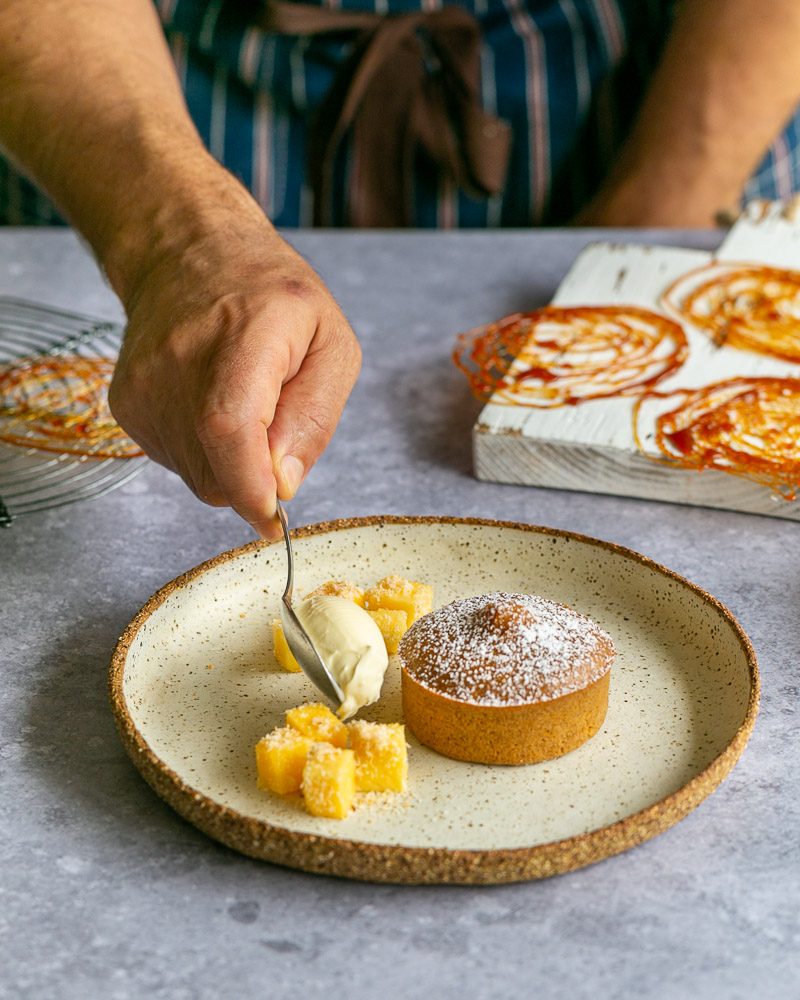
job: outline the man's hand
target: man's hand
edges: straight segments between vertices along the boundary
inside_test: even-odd
[[[318,275],[279,237],[249,193],[206,152],[190,119],[152,0],[36,0],[5,0],[0,6],[0,144],[50,195],[91,246],[127,311],[129,327],[110,393],[111,408],[122,426],[155,460],[179,473],[196,494],[211,504],[229,504],[261,534],[272,534],[275,494],[290,497],[331,436],[359,368],[360,353],[352,331]]]
[[[178,473],[199,499],[214,505],[231,505],[260,535],[275,535],[275,494],[289,500],[330,439],[360,367],[360,348],[348,323],[315,271],[267,224],[245,217],[163,255],[150,266],[124,299],[130,321],[110,392],[110,405],[117,420],[154,460]]]

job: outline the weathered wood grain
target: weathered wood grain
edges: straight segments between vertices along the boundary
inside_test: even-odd
[[[543,409],[498,403],[494,398],[484,407],[473,430],[474,468],[479,479],[602,493],[723,508],[800,520],[800,503],[775,498],[768,488],[740,477],[713,470],[699,471],[682,469],[659,462],[651,427],[656,416],[671,406],[669,401],[654,400],[643,405],[639,425],[645,455],[637,448],[633,433],[633,401],[631,397],[592,400],[576,405]],[[593,244],[578,257],[553,298],[553,304],[564,306],[626,304],[662,311],[659,301],[665,289],[684,273],[712,261],[712,255],[699,250],[604,244]],[[657,386],[663,392],[695,388],[733,377],[800,376],[800,366],[750,352],[715,345],[706,334],[683,324],[691,349],[683,367]],[[717,260],[766,262],[774,266],[800,267],[800,225],[787,220],[775,207],[743,215],[715,256]]]

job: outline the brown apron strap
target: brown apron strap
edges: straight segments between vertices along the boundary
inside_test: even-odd
[[[307,36],[334,32],[359,30],[373,27],[382,16],[369,12],[342,10],[310,4],[296,3],[291,0],[265,0],[259,25],[265,32],[274,34]]]
[[[272,33],[306,35],[358,31],[352,52],[339,69],[311,127],[309,139],[309,174],[314,197],[314,224],[329,225],[333,178],[337,153],[347,133],[353,131],[355,189],[349,207],[350,223],[362,227],[395,227],[409,224],[412,216],[412,175],[414,158],[420,148],[460,187],[477,196],[496,194],[503,189],[512,135],[507,123],[484,112],[479,100],[480,32],[476,20],[462,7],[446,6],[438,10],[385,16],[366,12],[344,11],[286,0],[268,0],[260,26]]]

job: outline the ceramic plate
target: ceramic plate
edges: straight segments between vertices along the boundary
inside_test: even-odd
[[[585,865],[643,842],[680,820],[720,783],[743,751],[757,712],[759,682],[755,656],[747,636],[726,608],[701,589],[635,552],[576,534],[520,524],[461,519],[380,517],[332,522],[295,531],[297,593],[303,594],[328,578],[347,578],[365,586],[392,572],[434,584],[436,606],[460,597],[498,590],[537,593],[565,603],[594,619],[611,634],[617,647],[606,725],[589,743],[558,760],[522,767],[483,766],[452,761],[422,747],[409,735],[410,788],[408,794],[372,796],[343,821],[307,816],[298,797],[282,798],[256,789],[253,746],[260,737],[282,721],[285,709],[319,697],[304,676],[279,672],[272,655],[271,630],[285,582],[284,545],[257,543],[220,555],[163,587],[131,622],[114,652],[110,677],[113,710],[125,748],[150,785],[183,816],[211,836],[248,855],[310,871],[378,881],[491,883],[542,877]],[[381,701],[361,714],[375,721],[400,721],[399,666],[393,657]]]

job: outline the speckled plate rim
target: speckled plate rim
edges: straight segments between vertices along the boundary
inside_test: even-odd
[[[524,848],[471,850],[383,845],[288,830],[248,816],[219,803],[192,788],[153,752],[132,719],[122,690],[128,651],[144,622],[174,593],[205,573],[240,556],[280,542],[255,541],[212,558],[167,583],[152,596],[126,627],[114,650],[109,671],[109,692],[114,719],[124,748],[148,784],[184,818],[211,837],[247,856],[310,872],[368,881],[407,884],[498,884],[543,878],[577,869],[622,852],[663,832],[685,817],[716,789],[741,756],[752,732],[759,706],[760,680],[756,654],[746,633],[729,609],[702,588],[664,566],[629,548],[574,532],[513,521],[451,516],[376,515],[315,523],[292,531],[294,539],[344,530],[389,525],[467,525],[509,529],[567,539],[602,548],[643,565],[689,589],[720,614],[734,630],[750,669],[750,692],[744,719],[728,745],[703,769],[673,793],[609,825],[572,837]]]

